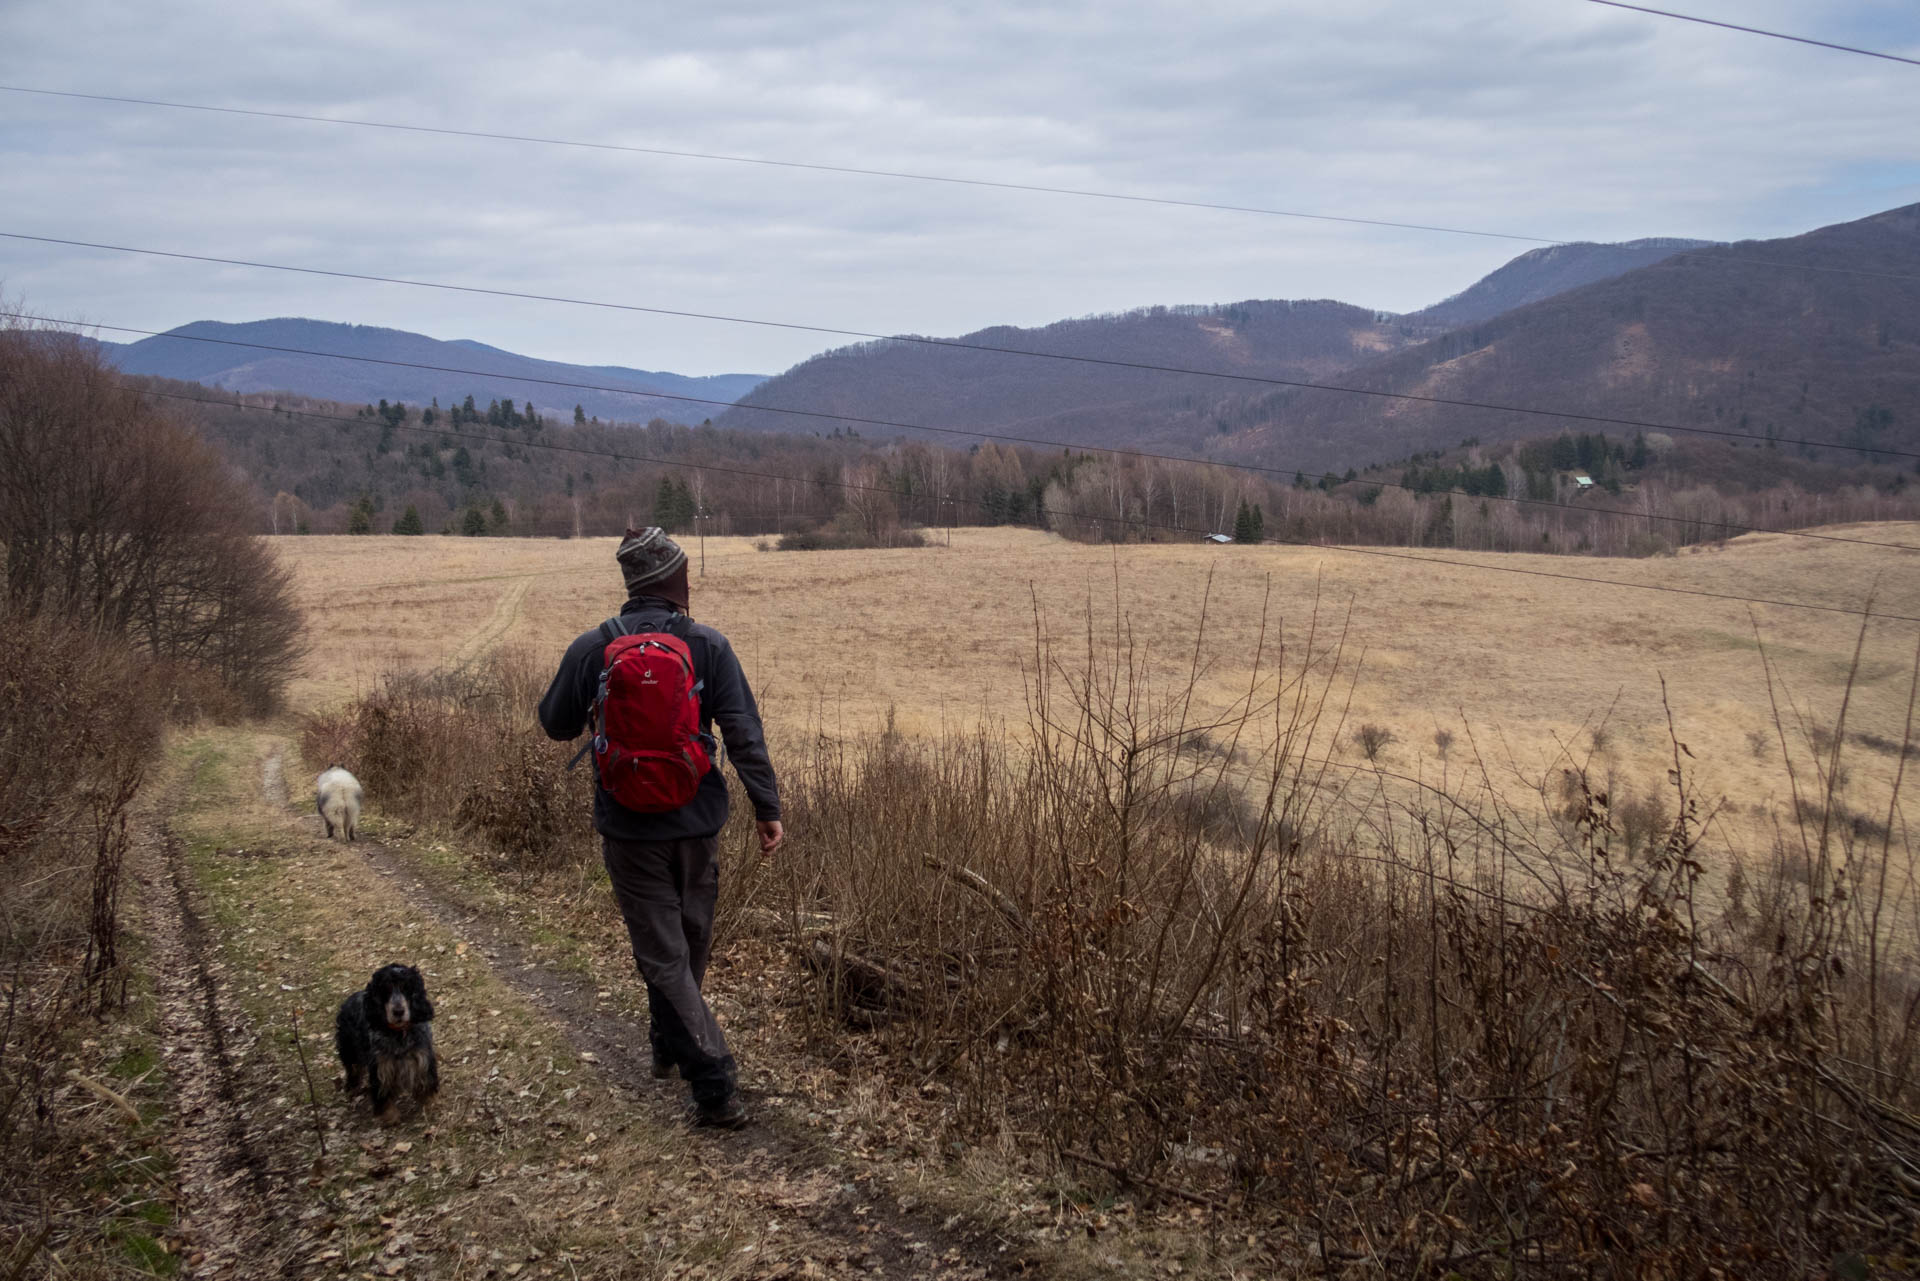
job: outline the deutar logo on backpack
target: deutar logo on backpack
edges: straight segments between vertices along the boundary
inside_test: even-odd
[[[699,694],[704,683],[696,678],[690,649],[683,638],[668,631],[628,632],[623,619],[613,618],[602,627],[609,636],[592,713],[592,737],[580,755],[593,751],[601,786],[623,807],[640,812],[667,812],[693,801],[702,778],[711,769],[710,737],[701,732]],[[666,625],[671,627],[684,616],[676,615]]]

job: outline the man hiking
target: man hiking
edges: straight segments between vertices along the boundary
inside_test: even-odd
[[[729,814],[725,780],[711,761],[713,724],[717,723],[729,758],[754,807],[761,852],[770,855],[784,839],[777,786],[751,690],[726,636],[691,619],[686,554],[662,529],[627,530],[616,554],[629,596],[618,615],[572,641],[539,708],[540,723],[551,739],[571,740],[587,729],[596,772],[594,827],[603,839],[603,857],[648,994],[654,1077],[664,1078],[677,1069],[690,1088],[698,1124],[738,1129],[749,1117],[736,1092],[736,1062],[700,990],[709,959],[718,878],[718,835]]]

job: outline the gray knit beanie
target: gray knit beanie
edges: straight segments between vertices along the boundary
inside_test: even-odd
[[[660,584],[674,575],[686,565],[687,555],[659,526],[637,531],[629,528],[616,552],[616,558],[621,567],[629,597],[640,597],[646,588]]]

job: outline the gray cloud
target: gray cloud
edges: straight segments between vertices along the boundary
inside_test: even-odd
[[[101,0],[17,0],[0,11],[0,80],[16,84],[1108,190],[1575,238],[1772,237],[1920,199],[1919,75],[1910,68],[1574,3],[1372,0],[1326,5],[1044,3],[937,9],[868,3],[696,6],[572,5],[539,14],[496,2],[117,5]],[[873,330],[945,333],[1156,303],[1323,296],[1403,311],[1453,292],[1527,246],[1419,233],[672,159],[53,100],[0,94],[0,227],[44,234]],[[471,338],[545,357],[705,372],[778,369],[827,344],[821,337],[0,242],[0,289],[36,307],[99,322],[164,328],[193,319],[305,315]],[[1817,10],[1762,0],[1729,17],[1909,53],[1920,47],[1920,14],[1883,0],[1848,0]]]

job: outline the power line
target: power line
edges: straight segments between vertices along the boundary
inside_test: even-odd
[[[456,128],[332,117],[0,84],[0,91],[82,100],[375,129],[660,156],[893,179],[1270,216],[1514,241],[1549,247],[1568,246],[1587,242],[1501,231],[1150,196],[941,175],[563,139]],[[1712,260],[1782,269],[1920,282],[1919,275],[1762,259],[1722,253]],[[1678,250],[1672,257],[1698,258],[1702,250]]]
[[[889,179],[1217,211],[1526,242],[1539,245],[1554,245],[1568,242],[1528,235],[1448,226],[1036,184],[631,145],[503,133],[487,131],[191,103],[0,84],[0,91],[93,101],[411,133],[468,138]]]
[[[1610,7],[1772,38],[1918,66],[1920,60],[1893,54],[1850,46],[1717,20],[1625,3],[1620,0],[1590,0],[1590,2]]]
[[[1240,373],[1041,351],[912,335],[894,335],[843,328],[466,285],[110,244],[0,230],[2,238],[188,261],[470,294],[751,326],[1093,365],[1105,367],[1219,379],[1249,384],[1370,397],[1665,432],[1675,432],[1861,452],[1920,459],[1920,453],[1799,438],[1769,437],[1756,433],[1424,395]],[[756,409],[752,404],[738,404],[741,409]]]
[[[490,379],[651,398],[711,406],[732,407],[736,402],[611,386],[356,355],[99,323],[93,328],[162,338]],[[930,432],[1153,461],[1245,471],[1284,479],[1289,471],[1301,476],[1303,469],[1200,458],[971,429],[943,427],[773,406],[752,406],[764,412],[910,431]],[[1732,534],[1762,533],[1905,550],[1920,550],[1913,545],[1653,512],[1595,506],[1573,508],[1553,500],[1504,495],[1484,495],[1490,501],[1721,529]],[[1416,487],[1376,478],[1366,483],[1421,494]],[[13,313],[20,319],[58,325],[69,323],[54,318],[25,313]]]
[[[1322,544],[1282,537],[1270,540],[1284,545],[1568,581],[1626,589],[1839,614],[1856,617],[1875,617],[1890,621],[1920,623],[1920,616],[1905,616],[1796,601],[1757,597],[1657,584],[1631,583],[1613,579],[1495,565],[1346,545]],[[889,487],[793,476],[717,464],[708,464],[544,442],[512,441],[482,433],[401,424],[398,429],[451,438],[606,458],[621,462],[635,462],[707,472],[872,493],[910,500],[914,495]],[[1038,515],[1203,536],[1214,531],[1137,518],[1121,518],[1057,511],[1036,505]],[[370,427],[370,420],[284,408],[283,414]],[[147,394],[214,407],[237,408],[242,405],[178,393],[151,391]],[[987,506],[979,500],[952,498],[944,500],[982,510]]]

